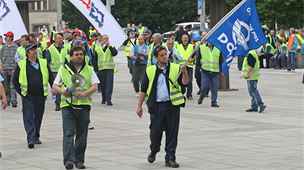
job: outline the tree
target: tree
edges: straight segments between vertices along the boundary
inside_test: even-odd
[[[196,0],[124,0],[117,0],[115,5],[112,8],[112,14],[118,21],[122,27],[125,27],[128,22],[137,23],[141,22],[153,31],[157,31],[162,32],[171,31],[173,26],[177,23],[191,21],[197,21],[198,18],[197,13]],[[304,15],[302,14],[304,10],[304,0],[257,0],[257,9],[262,23],[267,24],[270,28],[274,28],[275,23],[277,22],[279,26],[284,28],[295,27],[299,28],[304,26]],[[69,26],[73,28],[76,27],[87,30],[90,24],[68,0],[63,0],[63,19],[69,22]],[[231,10],[235,5],[242,0],[224,0],[227,5],[227,10]],[[207,16],[213,9],[208,8],[210,2],[207,0]]]

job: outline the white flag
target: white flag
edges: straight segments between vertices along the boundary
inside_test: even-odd
[[[14,39],[19,39],[22,35],[27,34],[27,31],[24,24],[16,5],[14,0],[0,0],[0,34],[2,35],[10,31],[14,33]]]
[[[119,25],[115,19],[100,0],[69,0],[89,21],[95,28],[98,32],[102,34],[106,34],[109,36],[111,44],[117,48],[120,47],[127,37],[126,36],[120,25]]]

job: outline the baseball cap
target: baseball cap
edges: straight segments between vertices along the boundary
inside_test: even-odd
[[[10,31],[6,33],[5,32],[4,36],[9,37],[13,37],[14,36],[13,32]]]

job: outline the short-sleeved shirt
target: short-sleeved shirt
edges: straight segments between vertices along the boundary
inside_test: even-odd
[[[250,53],[247,58],[248,65],[251,67],[254,67],[256,62],[256,60]]]

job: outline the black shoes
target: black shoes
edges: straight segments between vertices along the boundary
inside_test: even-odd
[[[171,160],[167,161],[166,162],[166,167],[175,168],[179,168],[180,165],[175,161]]]
[[[215,104],[211,104],[211,107],[217,108],[221,107],[216,103]]]
[[[156,154],[151,152],[148,157],[147,159],[149,163],[151,163],[155,162],[156,158]]]
[[[106,104],[106,101],[104,100],[102,100],[101,104]]]
[[[258,110],[256,109],[249,108],[251,109],[247,109],[246,112],[258,112]]]
[[[65,166],[66,170],[70,170],[74,168],[73,162],[69,161],[67,161],[64,166]]]
[[[198,103],[199,105],[202,104],[204,98],[203,95],[200,95],[199,100],[198,98]]]
[[[79,169],[86,169],[86,166],[83,164],[85,163],[79,162],[75,164],[76,168]]]
[[[259,109],[259,113],[265,112],[263,111],[266,109],[266,105],[262,104],[264,105],[261,105]]]
[[[107,101],[107,106],[113,106],[113,104],[110,100],[108,103]]]
[[[17,103],[13,103],[12,106],[13,108],[17,108]]]
[[[60,106],[56,104],[55,111],[60,111],[61,110]]]
[[[28,144],[28,148],[30,149],[34,149],[34,144]]]

